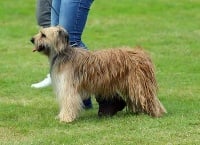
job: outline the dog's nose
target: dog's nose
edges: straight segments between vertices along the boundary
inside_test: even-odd
[[[34,45],[34,43],[35,40],[33,36],[30,40]]]

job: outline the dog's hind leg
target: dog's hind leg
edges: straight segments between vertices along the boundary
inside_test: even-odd
[[[131,104],[133,109],[132,111],[137,113],[144,113],[149,115],[153,117],[159,117],[163,115],[166,111],[164,107],[159,100],[156,95],[156,84],[145,76],[145,77],[142,76],[144,75],[139,73],[136,78],[134,83],[130,84],[129,87],[129,102],[130,102],[128,106],[130,106],[131,109]]]
[[[140,103],[139,105],[136,99],[135,100],[134,94],[131,94],[130,92],[129,97],[126,98],[126,102],[128,107],[128,110],[135,114],[138,114],[142,112],[140,105]]]

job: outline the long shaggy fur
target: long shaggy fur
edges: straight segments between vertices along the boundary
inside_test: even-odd
[[[51,68],[51,76],[54,90],[59,101],[60,111],[58,117],[60,121],[71,122],[76,119],[82,107],[82,99],[85,99],[92,94],[100,96],[107,96],[112,97],[117,93],[122,96],[131,112],[136,113],[145,113],[154,117],[161,117],[166,111],[156,95],[157,91],[157,86],[153,64],[148,54],[141,49],[132,49],[128,48],[118,49],[111,49],[96,51],[92,52],[84,49],[69,47],[68,34],[62,27],[56,26],[58,27],[43,28],[37,35],[32,38],[32,42],[36,45],[34,51],[42,52],[49,57]]]

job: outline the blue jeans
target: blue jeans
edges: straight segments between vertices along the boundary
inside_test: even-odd
[[[83,43],[81,39],[82,33],[84,29],[87,19],[88,13],[90,9],[91,3],[92,5],[93,0],[52,0],[51,17],[51,25],[54,26],[60,25],[61,26],[67,30],[69,34],[69,39],[70,45],[74,46],[75,47],[81,47],[86,48],[85,44]],[[91,98],[88,99],[84,100],[83,101],[83,102],[85,109],[93,107],[92,106]]]
[[[93,0],[54,0],[52,1],[51,18],[51,25],[54,26],[59,25],[63,27],[67,30],[69,34],[69,38],[70,44],[71,45],[78,47],[86,47],[84,43],[83,43],[81,39],[82,33],[84,29],[87,19],[88,13],[90,9],[91,3],[92,5]]]

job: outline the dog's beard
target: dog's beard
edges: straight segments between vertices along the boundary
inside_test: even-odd
[[[49,55],[50,53],[50,47],[46,45],[41,44],[41,45],[36,46],[38,47],[33,48],[33,52],[37,51],[46,55]]]
[[[39,52],[43,51],[48,50],[49,47],[44,45],[40,45],[38,48],[38,52]]]
[[[33,52],[37,51],[40,52],[44,50],[45,50],[45,46],[44,45],[40,45],[37,47],[33,48]]]

